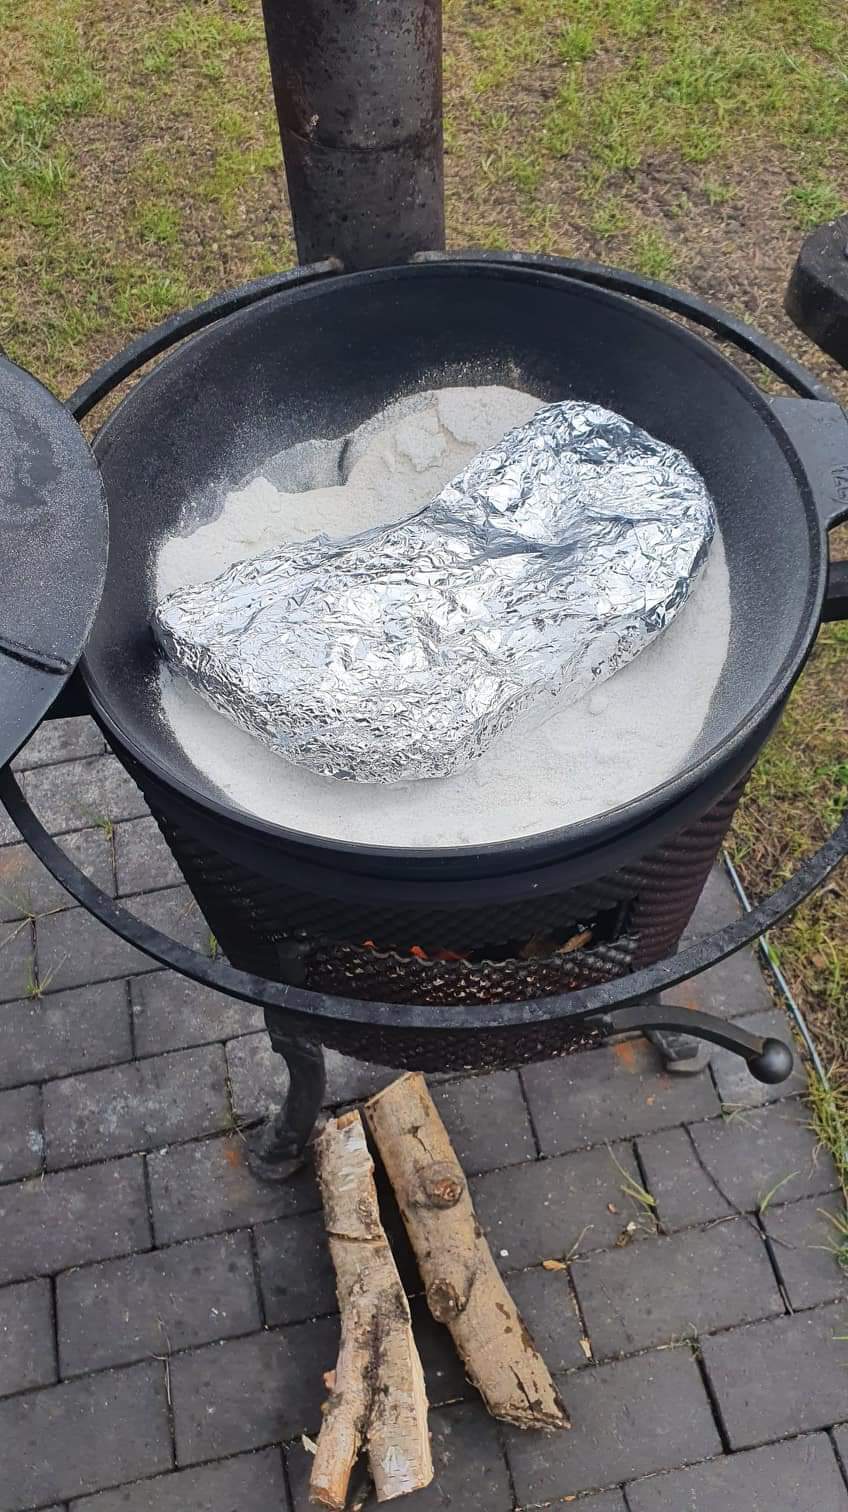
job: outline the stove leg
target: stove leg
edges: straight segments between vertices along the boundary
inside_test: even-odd
[[[693,1075],[701,1072],[709,1065],[710,1051],[708,1044],[684,1033],[666,1030],[661,1028],[647,1028],[643,1032],[645,1038],[658,1052],[662,1058],[667,1072],[679,1075]]]
[[[249,1148],[249,1165],[254,1175],[267,1182],[278,1183],[285,1181],[305,1163],[308,1142],[317,1122],[325,1091],[325,1063],[321,1045],[280,1030],[275,1024],[271,1013],[266,1013],[266,1022],[273,1050],[282,1056],[288,1068],[289,1084],[285,1101],[281,1109],[267,1120],[252,1136]]]

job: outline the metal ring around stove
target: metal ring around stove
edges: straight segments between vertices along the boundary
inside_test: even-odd
[[[105,894],[80,871],[46,831],[29,806],[9,767],[0,772],[0,798],[25,840],[60,884],[113,932],[161,964],[229,996],[282,1013],[300,1029],[319,1037],[322,1016],[369,1024],[384,1022],[425,1030],[464,1026],[482,1029],[568,1018],[579,1019],[615,1014],[703,972],[749,944],[782,919],[824,881],[848,853],[848,813],[825,843],[782,887],[743,917],[648,968],[586,989],[541,999],[496,1005],[490,1024],[484,1007],[398,1005],[338,997],[265,980],[203,956],[144,923]],[[684,316],[745,351],[804,398],[830,400],[831,393],[800,365],[752,327],[698,297],[642,277],[599,264],[520,254],[459,253],[465,260],[535,267],[607,288]],[[247,283],[173,316],[138,339],[94,373],[72,395],[67,405],[78,421],[150,360],[195,332],[286,287],[344,271],[339,263],[333,260]],[[414,260],[438,260],[444,253],[421,253]]]

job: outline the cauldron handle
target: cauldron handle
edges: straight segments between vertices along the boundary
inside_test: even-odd
[[[825,530],[830,531],[848,518],[848,413],[837,404],[798,398],[777,398],[771,400],[771,407],[789,436],[803,464]],[[822,622],[832,622],[848,619],[848,560],[831,560],[822,612]]]

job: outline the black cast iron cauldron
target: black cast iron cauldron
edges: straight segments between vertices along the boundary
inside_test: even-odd
[[[343,275],[327,264],[246,288],[165,324],[95,376],[71,402],[78,417],[150,357],[197,331],[132,390],[103,427],[94,447],[109,502],[110,560],[103,598],[80,666],[85,695],[116,753],[140,783],[228,956],[241,970],[203,960],[131,919],[75,871],[26,809],[7,771],[1,793],[24,834],[61,881],[111,926],[162,961],[245,999],[261,1002],[300,1035],[396,1065],[486,1065],[547,1056],[562,1050],[577,1026],[661,1022],[663,1010],[644,1001],[737,948],[789,909],[837,863],[848,842],[848,825],[756,914],[672,959],[621,977],[664,953],[661,929],[651,952],[573,974],[579,990],[563,995],[548,983],[529,1001],[397,1004],[356,998],[356,986],[312,991],[297,942],[304,935],[344,947],[378,931],[403,946],[409,931],[445,944],[453,920],[482,946],[518,935],[551,909],[562,919],[581,891],[603,889],[609,879],[664,870],[673,896],[677,865],[685,908],[672,913],[672,943],[679,936],[727,823],[738,788],[777,717],[811,646],[821,617],[827,574],[826,531],[847,513],[848,423],[809,376],[755,334],[695,300],[626,275],[558,259],[422,257],[375,273]],[[703,736],[686,770],[637,802],[569,829],[504,844],[435,853],[337,844],[273,826],[236,811],[192,768],[156,716],[149,617],[152,602],[151,557],[187,494],[230,488],[275,450],[312,434],[341,434],[400,393],[451,381],[517,383],[552,399],[573,394],[615,408],[686,451],[705,476],[717,505],[729,563],[733,614],[730,653]],[[712,346],[628,295],[689,315],[753,352],[805,398],[769,401]],[[766,1065],[761,1041],[690,1016],[686,1026],[741,1049],[765,1077],[784,1075],[786,1056]],[[694,873],[674,847],[706,826],[711,840]],[[269,932],[281,948],[268,959]]]

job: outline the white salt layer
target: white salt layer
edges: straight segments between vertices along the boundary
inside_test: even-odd
[[[646,793],[679,771],[701,730],[726,656],[730,630],[729,582],[722,541],[717,534],[702,579],[668,629],[640,655],[577,703],[550,699],[550,716],[540,725],[538,713],[516,725],[466,770],[447,778],[389,786],[358,784],[320,776],[289,764],[216,711],[163,664],[160,676],[162,712],[190,761],[231,803],[263,819],[304,833],[383,847],[473,846],[542,833],[591,817]],[[443,390],[404,401],[360,429],[348,443],[321,443],[309,463],[312,477],[333,476],[337,464],[346,482],[289,494],[263,476],[227,496],[219,518],[163,543],[157,563],[157,591],[160,596],[183,584],[209,580],[237,560],[323,532],[334,538],[399,519],[427,501],[478,452],[533,414],[541,401],[512,389],[487,387]],[[302,489],[304,447],[295,463],[283,455],[267,470]]]

